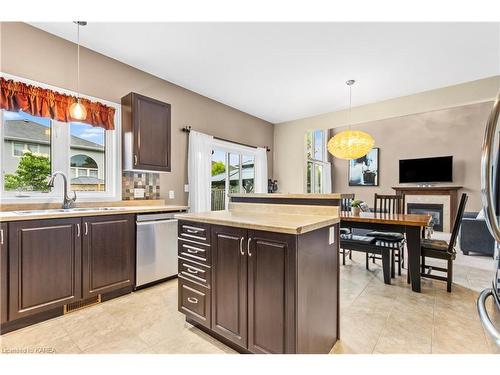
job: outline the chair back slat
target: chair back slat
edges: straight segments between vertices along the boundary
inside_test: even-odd
[[[468,197],[466,193],[462,193],[459,205],[453,226],[452,233],[450,239],[448,250],[448,252],[453,253],[461,223],[463,218],[464,213],[466,204],[468,199]]]
[[[403,214],[404,212],[405,200],[404,195],[382,195],[375,193],[374,196],[374,211],[377,212],[397,214]]]
[[[350,211],[352,202],[354,200],[355,194],[341,194],[341,211]]]

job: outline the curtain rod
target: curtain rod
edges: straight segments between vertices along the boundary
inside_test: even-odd
[[[254,148],[257,148],[257,146],[245,144],[243,143],[237,142],[230,140],[214,136],[214,140],[215,139],[232,143],[237,144],[243,146]],[[182,132],[189,133],[192,129],[192,127],[188,125],[189,126],[184,126],[181,130]],[[265,148],[267,152],[270,152],[272,150],[267,146],[263,147]]]

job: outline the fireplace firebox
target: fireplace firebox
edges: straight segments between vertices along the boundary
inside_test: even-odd
[[[407,203],[407,214],[427,214],[432,216],[433,229],[436,231],[441,232],[443,231],[443,204],[413,203]]]

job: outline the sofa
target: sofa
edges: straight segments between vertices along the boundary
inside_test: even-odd
[[[490,256],[493,256],[494,252],[495,241],[489,231],[485,220],[475,218],[478,216],[478,212],[465,212],[463,218],[460,230],[460,234],[459,241],[461,250],[464,255],[468,255],[472,252]]]

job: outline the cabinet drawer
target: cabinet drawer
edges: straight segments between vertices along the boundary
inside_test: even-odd
[[[210,244],[210,225],[202,223],[192,222],[179,221],[179,229],[178,231],[180,238],[202,243],[206,244]]]
[[[211,256],[210,258],[211,249],[209,246],[198,244],[194,242],[179,240],[178,245],[178,252],[179,256],[190,259],[197,262],[202,263],[209,266],[211,265]]]
[[[211,315],[210,306],[210,290],[187,280],[184,277],[180,276],[178,280],[178,310],[188,317],[209,328],[211,323],[210,319]]]
[[[195,263],[183,258],[178,258],[178,266],[179,274],[188,279],[201,284],[209,288],[210,287],[211,273],[210,267],[203,266],[199,264]]]

